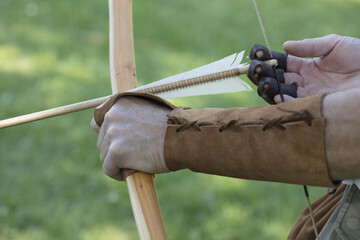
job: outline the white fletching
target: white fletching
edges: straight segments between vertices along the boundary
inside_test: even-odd
[[[194,86],[175,90],[157,94],[159,96],[166,99],[185,97],[201,95],[206,95],[245,91],[253,91],[249,84],[242,80],[237,76],[233,77],[224,79],[220,79],[216,81]],[[246,64],[241,64],[244,55],[244,51],[233,54],[220,60],[216,61],[204,66],[176,75],[157,81],[147,85],[130,90],[131,92],[146,89],[152,87],[180,81],[196,77],[202,76],[235,68],[245,65]]]
[[[233,77],[216,80],[208,83],[172,90],[158,94],[157,95],[166,99],[200,95],[217,94],[230,92],[251,91],[251,87],[237,76],[238,77]],[[163,85],[177,82],[216,73],[241,67],[246,64],[240,64],[244,54],[244,50],[238,54],[234,54],[223,59],[195,69],[190,71],[173,76],[135,89],[129,90],[131,92],[138,91],[146,89],[150,92],[161,92],[155,89],[147,89],[153,87],[160,86],[164,87]],[[78,111],[96,107],[108,100],[112,96],[108,96],[99,98],[51,109],[29,114],[8,119],[0,120],[0,129],[43,119]],[[236,73],[244,73],[248,66],[244,66],[242,70],[238,69]],[[274,60],[270,64],[274,65],[278,63]],[[175,86],[182,85],[179,83],[173,85]],[[208,80],[208,76],[202,79]],[[163,88],[166,89],[173,89],[171,88]]]

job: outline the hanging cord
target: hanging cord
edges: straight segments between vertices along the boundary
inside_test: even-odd
[[[318,232],[316,226],[315,219],[313,213],[309,196],[308,190],[306,185],[303,185],[304,190],[306,198],[308,203],[308,207],[310,214],[314,230],[316,238],[316,240],[320,240]],[[253,4],[258,18],[259,22],[263,35],[265,41],[268,49],[269,49],[271,58],[272,58],[272,55],[270,47],[267,36],[265,30],[256,2],[256,0],[253,0]],[[277,83],[278,86],[281,99],[282,102],[286,101],[284,99],[284,98],[281,86],[280,85],[280,81],[279,81],[274,65],[273,69]]]
[[[315,220],[312,209],[309,196],[308,190],[306,185],[303,185],[305,194],[307,199],[309,211],[310,213],[313,226],[316,238],[316,240],[320,240],[319,237],[319,236],[316,226]]]

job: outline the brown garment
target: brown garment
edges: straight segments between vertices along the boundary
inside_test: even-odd
[[[313,212],[317,230],[318,230],[319,234],[326,222],[327,222],[331,215],[339,204],[343,196],[346,185],[342,184],[338,188],[335,193],[331,194],[327,193],[322,196],[313,203],[311,205]],[[315,235],[313,226],[308,207],[304,209],[304,210],[297,219],[288,237],[288,240],[307,240],[307,239],[311,240],[315,239]]]
[[[169,118],[165,141],[164,153],[167,166],[174,171],[187,168],[193,171],[239,178],[306,185],[334,187],[334,184],[329,177],[325,154],[324,131],[325,121],[321,109],[324,94],[318,95],[270,106],[244,108],[214,109],[195,110],[191,109],[177,108],[168,114]]]

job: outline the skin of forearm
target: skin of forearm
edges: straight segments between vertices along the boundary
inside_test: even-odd
[[[346,179],[360,178],[360,95],[360,88],[357,88],[326,95],[323,101],[323,114],[326,118],[325,137],[325,141],[326,151],[329,173],[333,181],[338,181]]]

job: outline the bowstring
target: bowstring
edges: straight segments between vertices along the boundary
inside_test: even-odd
[[[271,58],[272,58],[272,55],[269,43],[265,30],[261,17],[260,13],[257,6],[256,0],[253,0],[253,4],[257,15],[258,19],[262,32],[264,39],[268,49],[269,49]]]

